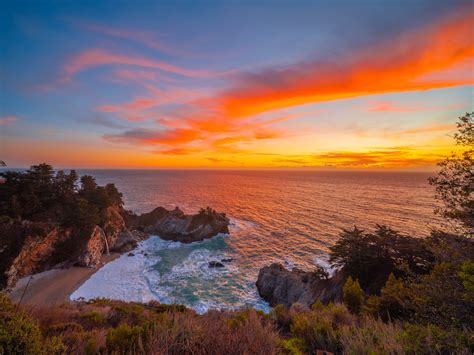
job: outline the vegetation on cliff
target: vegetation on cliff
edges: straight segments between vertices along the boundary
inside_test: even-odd
[[[68,174],[63,171],[54,172],[53,167],[45,163],[32,166],[29,170],[22,172],[11,171],[1,172],[0,176],[4,181],[0,186],[0,222],[28,220],[35,222],[49,222],[57,224],[63,227],[70,227],[87,228],[101,223],[104,219],[104,212],[107,207],[114,206],[122,206],[122,196],[113,183],[105,186],[98,186],[95,180],[92,176],[85,175],[80,178],[73,169]]]
[[[0,234],[2,238],[0,248],[0,288],[12,287],[18,278],[37,272],[47,270],[58,265],[76,264],[87,266],[93,266],[97,264],[103,251],[118,238],[118,233],[124,229],[124,223],[120,213],[122,209],[122,197],[114,185],[98,186],[93,177],[85,175],[80,178],[74,169],[67,174],[62,171],[55,172],[49,164],[34,165],[28,170],[19,172],[9,171],[0,173],[2,180],[0,184]]]

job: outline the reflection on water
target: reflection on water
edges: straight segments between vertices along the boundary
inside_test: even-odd
[[[329,247],[333,244],[342,228],[350,228],[355,225],[372,228],[376,223],[391,226],[403,232],[424,235],[428,234],[430,225],[435,223],[433,192],[427,181],[428,175],[423,173],[404,173],[277,171],[182,171],[97,170],[80,172],[93,174],[101,185],[113,181],[124,195],[125,207],[139,213],[147,212],[158,206],[173,208],[177,206],[190,213],[196,212],[199,208],[208,206],[227,213],[232,220],[231,235],[188,245],[173,243],[174,247],[147,249],[154,261],[143,272],[152,293],[161,301],[184,303],[203,310],[209,307],[227,307],[258,303],[254,285],[259,268],[274,261],[307,269],[312,267],[316,259],[323,260]],[[235,259],[222,269],[208,267],[208,262],[230,257]]]

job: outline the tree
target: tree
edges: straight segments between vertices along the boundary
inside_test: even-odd
[[[474,111],[466,114],[458,119],[457,125],[458,131],[454,136],[457,145],[461,147],[464,151],[461,153],[452,153],[452,155],[439,163],[440,170],[436,177],[430,178],[430,182],[436,189],[436,199],[441,202],[441,206],[436,209],[435,212],[448,220],[456,222],[454,228],[463,234],[472,238],[474,235],[474,199],[473,195],[474,187],[474,161],[473,157],[474,149]]]
[[[378,293],[385,283],[391,273],[398,277],[404,277],[410,273],[421,274],[429,272],[433,266],[434,256],[423,239],[402,235],[386,226],[378,225],[374,232],[367,232],[356,227],[352,230],[343,230],[338,241],[330,249],[330,262],[334,267],[342,268],[347,275],[357,278],[364,289],[370,293]]]

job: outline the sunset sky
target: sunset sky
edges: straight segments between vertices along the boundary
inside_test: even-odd
[[[252,1],[22,1],[2,0],[0,8],[0,158],[12,167],[23,167],[42,162],[65,168],[97,167],[132,168],[264,168],[270,167],[432,169],[437,161],[453,149],[451,137],[457,117],[473,109],[474,77],[474,10],[472,1],[378,1],[282,1],[278,0]]]

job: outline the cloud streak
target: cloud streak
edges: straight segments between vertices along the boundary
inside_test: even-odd
[[[6,116],[0,117],[0,125],[6,125],[14,122],[18,120],[18,117],[13,115],[10,115]]]
[[[211,71],[195,69],[189,69],[173,65],[166,62],[148,58],[141,56],[135,56],[124,54],[110,52],[103,49],[97,48],[95,49],[88,49],[73,57],[64,65],[63,70],[65,76],[62,80],[67,80],[80,72],[94,67],[106,65],[126,65],[157,69],[174,74],[195,78],[205,78],[214,77],[223,74]]]
[[[474,45],[472,38],[472,18],[470,10],[463,7],[435,23],[420,29],[409,31],[399,36],[365,49],[350,53],[328,61],[318,61],[298,63],[281,69],[269,69],[256,74],[249,74],[241,77],[240,84],[217,98],[224,114],[230,117],[248,116],[272,110],[305,104],[376,94],[441,88],[474,83],[473,74],[460,78],[443,77],[431,80],[428,75],[450,69],[458,65],[465,66],[467,62],[473,65]]]

